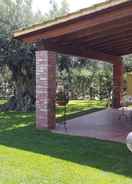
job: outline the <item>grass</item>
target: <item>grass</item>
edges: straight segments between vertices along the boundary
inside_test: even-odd
[[[101,101],[97,100],[73,100],[69,101],[69,102],[67,106],[67,110],[66,117],[67,119],[71,119],[79,116],[91,113],[104,109],[106,106],[106,101],[104,100]],[[64,108],[66,107],[58,106],[57,105],[56,112],[56,117],[58,122],[63,120],[64,112]],[[0,99],[0,105],[7,103],[7,100],[5,99]]]
[[[110,142],[93,139],[84,138],[62,135],[53,134],[46,130],[40,131],[36,130],[35,125],[35,113],[9,112],[1,112],[0,115],[0,184],[109,184],[113,183],[120,184],[132,184],[132,154],[129,152],[124,144]],[[92,107],[99,109],[104,108],[105,102],[85,101],[71,101],[68,108],[68,116],[74,116],[82,112],[91,112]],[[57,110],[57,117],[61,117],[63,114],[62,108],[60,106]]]
[[[113,183],[120,184],[132,184],[132,155],[127,149],[125,145],[121,144],[84,138],[68,136],[53,134],[47,131],[39,131],[35,129],[35,117],[33,113],[24,113],[10,112],[6,113],[2,112],[0,114],[0,184],[109,184]]]
[[[1,97],[0,101],[0,105],[2,105],[6,103],[7,103],[8,100],[6,99],[2,99]]]
[[[102,100],[103,101],[95,100],[71,100],[67,106],[67,119],[69,119],[77,117],[82,115],[87,114],[101,110],[105,108],[106,106],[106,101]],[[59,106],[58,108],[57,106],[56,114],[57,120],[60,121],[63,119],[64,109],[64,107]]]

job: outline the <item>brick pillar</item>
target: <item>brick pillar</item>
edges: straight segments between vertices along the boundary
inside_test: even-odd
[[[112,99],[113,103],[113,105],[112,103],[113,108],[117,108],[121,107],[122,90],[123,84],[123,66],[122,62],[118,62],[114,64],[113,65],[113,101]]]
[[[56,128],[55,127],[55,106],[56,88],[56,53],[54,52],[43,50],[39,51],[36,51],[36,127],[39,129],[47,128],[52,129]]]

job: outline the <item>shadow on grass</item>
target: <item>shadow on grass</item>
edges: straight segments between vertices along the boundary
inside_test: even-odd
[[[17,112],[13,111],[15,112],[0,112],[0,132],[3,132],[9,130],[15,129],[19,127],[19,128],[22,127],[29,125],[32,125],[34,123],[35,125],[35,113],[31,113]]]
[[[0,134],[0,144],[3,145],[32,152],[51,156],[57,158],[73,162],[79,164],[88,166],[122,175],[129,176],[127,177],[132,177],[132,154],[127,150],[126,146],[122,144],[109,142],[105,141],[101,141],[94,139],[83,138],[63,135],[59,135],[51,133],[47,131],[40,131],[36,130],[32,116],[32,114],[24,114],[18,113],[14,114],[14,113],[4,113],[1,115],[0,124],[1,131]],[[2,116],[6,118],[2,120]],[[1,123],[3,120],[2,126],[1,128]],[[5,127],[3,125],[5,121]]]

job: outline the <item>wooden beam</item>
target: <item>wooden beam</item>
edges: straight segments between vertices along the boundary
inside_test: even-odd
[[[93,50],[89,48],[87,48],[83,46],[80,46],[82,45],[76,47],[72,46],[67,47],[63,47],[59,45],[55,45],[51,44],[50,46],[49,41],[47,44],[46,41],[42,42],[42,40],[40,44],[41,49],[46,49],[48,50],[57,52],[70,55],[89,58],[92,59],[103,61],[113,64],[116,62],[119,62],[123,59],[119,56],[116,56],[101,52],[97,50]]]
[[[112,99],[113,103],[112,104],[113,108],[120,108],[121,106],[122,91],[123,83],[123,66],[122,62],[119,64],[115,63],[113,66],[113,101]]]
[[[50,27],[50,28],[46,30],[42,30],[30,33],[19,37],[20,38],[25,41],[30,43],[35,42],[43,38],[45,39],[54,38],[58,36],[66,35],[72,33],[76,33],[81,30],[86,29],[94,28],[94,27],[102,25],[113,21],[118,20],[118,21],[126,17],[132,16],[132,3],[128,3],[126,7],[125,4],[123,4],[115,8],[111,11],[106,10],[105,12],[95,14],[95,16],[90,16],[90,15],[86,18],[79,18],[74,21],[68,21],[63,24],[59,25],[57,25],[54,27]]]

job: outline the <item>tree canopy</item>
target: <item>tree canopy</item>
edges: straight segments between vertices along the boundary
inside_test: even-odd
[[[35,49],[34,45],[29,45],[21,42],[12,38],[12,33],[17,29],[29,26],[33,24],[47,21],[66,14],[69,10],[68,3],[64,0],[58,6],[57,1],[53,0],[50,1],[50,8],[49,12],[45,14],[39,11],[35,13],[32,10],[32,0],[1,0],[0,3],[0,68],[3,79],[0,81],[7,81],[10,85],[12,90],[14,88],[14,95],[4,107],[2,107],[2,110],[7,110],[12,109],[23,111],[30,111],[35,109]],[[57,79],[63,80],[65,85],[71,93],[71,98],[95,98],[97,97],[101,99],[106,97],[111,94],[112,86],[112,70],[111,66],[105,63],[101,63],[96,61],[62,55],[58,55],[57,70]],[[132,60],[130,55],[125,58],[125,65],[126,71],[132,71]]]
[[[1,0],[0,3],[0,67],[1,71],[5,71],[5,68],[9,67],[8,68],[11,74],[9,78],[8,77],[8,82],[14,83],[14,95],[9,102],[3,109],[13,109],[25,111],[31,110],[35,109],[35,49],[33,45],[29,45],[21,42],[12,38],[12,34],[16,29],[23,28],[27,27],[33,24],[38,23],[41,21],[47,21],[48,19],[52,19],[58,16],[65,14],[68,9],[68,4],[63,0],[61,6],[58,7],[58,4],[54,1],[51,2],[51,7],[48,14],[42,14],[39,10],[36,14],[32,10],[32,0]]]

